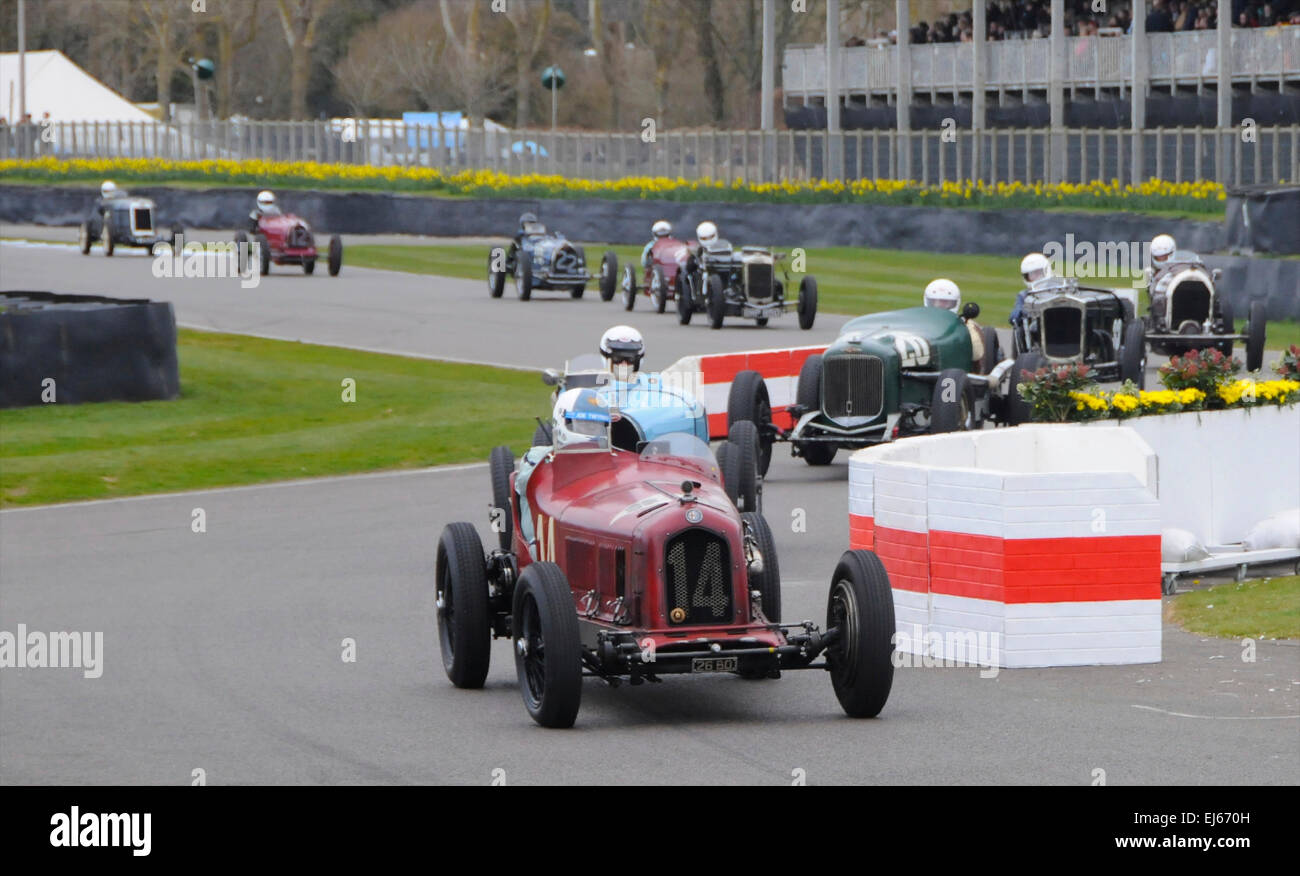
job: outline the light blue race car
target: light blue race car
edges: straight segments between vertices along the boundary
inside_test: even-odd
[[[615,413],[611,429],[611,443],[618,448],[636,451],[645,443],[672,433],[692,434],[707,443],[709,439],[707,416],[703,405],[696,398],[690,375],[671,373],[637,372],[631,381],[617,381],[599,356],[585,354],[568,362],[563,372],[548,368],[542,378],[546,384],[555,387],[555,397],[569,389],[592,387],[608,400]],[[533,446],[550,445],[550,423],[539,423],[533,439]]]

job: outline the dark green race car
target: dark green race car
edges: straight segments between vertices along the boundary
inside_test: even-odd
[[[987,421],[1019,422],[1010,405],[1012,359],[1003,358],[994,328],[975,325],[979,305],[967,304],[961,315],[937,307],[915,307],[863,316],[845,323],[835,341],[822,354],[808,357],[799,374],[794,403],[786,409],[794,426],[788,430],[773,423],[771,396],[759,372],[741,371],[732,381],[728,403],[728,423],[749,420],[757,426],[760,449],[760,470],[766,473],[775,441],[791,441],[793,453],[812,465],[830,464],[840,447],[856,449],[910,435],[978,429]],[[972,329],[985,346],[980,361],[973,360]]]

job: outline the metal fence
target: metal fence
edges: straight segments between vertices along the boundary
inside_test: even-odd
[[[1242,129],[1170,128],[1135,132],[1115,129],[996,129],[974,134],[967,130],[855,130],[830,136],[824,131],[717,131],[661,132],[649,143],[636,133],[519,131],[444,128],[391,121],[334,120],[309,122],[77,123],[0,127],[0,157],[218,159],[254,159],[437,168],[444,171],[491,170],[514,174],[542,174],[601,180],[637,176],[765,182],[836,177],[844,179],[909,179],[929,183],[980,178],[988,182],[1087,181],[1096,179],[1194,181],[1212,178],[1229,185],[1300,180],[1300,125],[1256,128],[1253,140],[1243,139]]]
[[[1231,30],[1232,80],[1238,83],[1267,84],[1300,83],[1300,27]],[[1217,81],[1216,31],[1149,34],[1149,80],[1152,88],[1216,85]],[[1118,89],[1132,86],[1132,36],[1065,37],[1065,89]],[[1019,92],[1047,89],[1050,66],[1049,39],[991,41],[986,43],[986,87],[990,90]],[[909,45],[913,91],[944,93],[969,93],[974,79],[974,50],[972,42]],[[841,48],[839,85],[843,96],[885,96],[895,91],[896,77],[895,46]],[[783,61],[784,99],[806,100],[824,97],[826,86],[826,47],[797,45],[786,48]]]

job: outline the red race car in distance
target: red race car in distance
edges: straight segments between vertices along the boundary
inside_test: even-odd
[[[672,237],[664,237],[655,240],[651,248],[649,265],[644,268],[641,288],[654,304],[657,313],[665,312],[668,301],[676,299],[678,273],[685,267],[694,243],[688,243]],[[638,291],[636,266],[630,264],[625,266],[620,286],[625,310],[633,311]]]
[[[608,684],[658,682],[665,675],[724,673],[755,679],[778,678],[783,670],[825,669],[844,711],[854,717],[873,717],[884,707],[893,679],[894,610],[888,575],[875,554],[861,550],[844,552],[831,578],[825,631],[810,622],[781,624],[780,574],[773,535],[760,512],[739,512],[727,497],[709,446],[693,435],[674,433],[649,442],[638,452],[610,447],[607,439],[593,446],[533,448],[517,473],[509,448],[495,447],[490,458],[493,498],[492,526],[501,544],[486,555],[474,524],[453,522],[443,530],[437,548],[435,570],[437,622],[445,673],[457,688],[482,688],[489,671],[490,638],[511,639],[519,687],[529,716],[545,727],[572,727],[580,708],[583,677],[597,677]],[[527,470],[523,497],[516,492],[517,479]]]
[[[264,215],[256,219],[256,230],[251,234],[241,230],[235,235],[235,241],[240,247],[240,269],[244,268],[244,258],[250,242],[260,244],[260,263],[259,268],[261,275],[268,275],[272,263],[279,265],[301,265],[305,274],[311,275],[314,271],[319,254],[316,244],[315,236],[307,222],[294,214]],[[343,247],[340,235],[330,235],[327,254],[327,268],[330,276],[337,276],[342,266]]]

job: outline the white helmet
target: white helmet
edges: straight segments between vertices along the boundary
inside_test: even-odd
[[[112,180],[105,180],[101,186],[101,195],[103,198],[107,198],[111,197],[118,192],[118,188]]]
[[[1026,283],[1031,285],[1036,282],[1053,276],[1051,264],[1044,254],[1036,252],[1025,256],[1020,265],[1020,271]]]
[[[708,220],[698,225],[696,231],[696,237],[700,244],[707,246],[717,241],[718,237],[718,231],[716,225]]]
[[[959,310],[961,302],[961,294],[958,286],[951,280],[940,278],[930,282],[925,289],[923,298],[925,307],[937,307],[949,310],[955,313]]]
[[[601,356],[605,358],[608,368],[617,380],[627,382],[638,369],[645,352],[645,346],[641,333],[633,327],[626,325],[617,325],[605,331],[600,340],[599,349]]]
[[[1174,238],[1167,234],[1161,234],[1152,239],[1150,246],[1150,253],[1153,264],[1158,265],[1164,264],[1175,251],[1176,245]]]
[[[611,417],[608,402],[591,388],[574,388],[566,391],[559,396],[553,409],[552,445],[557,451],[577,447],[597,448],[608,447],[608,442]]]
[[[666,237],[672,233],[672,225],[667,220],[658,220],[652,226],[652,235],[657,238],[662,237]]]
[[[276,201],[275,195],[270,190],[263,190],[257,196],[256,201],[259,208],[266,208],[274,205]]]

